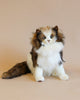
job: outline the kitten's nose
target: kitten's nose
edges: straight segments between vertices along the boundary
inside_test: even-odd
[[[50,42],[50,40],[46,40],[49,42]]]

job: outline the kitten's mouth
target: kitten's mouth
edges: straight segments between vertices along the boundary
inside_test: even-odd
[[[50,40],[46,40],[49,42],[50,42]]]

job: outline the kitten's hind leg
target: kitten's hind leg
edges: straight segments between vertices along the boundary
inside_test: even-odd
[[[63,69],[63,64],[61,64],[56,67],[55,72],[54,71],[52,75],[55,76],[59,77],[61,80],[68,80],[69,78],[69,77],[65,72],[64,67]]]
[[[27,73],[30,73],[30,71],[27,65],[27,62],[25,61],[21,63],[19,63],[14,66],[9,70],[8,71],[3,73],[2,75],[2,79],[10,79],[15,77],[20,76]]]

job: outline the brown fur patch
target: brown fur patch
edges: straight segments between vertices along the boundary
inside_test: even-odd
[[[46,38],[44,34],[42,32],[38,37],[39,40],[42,41]]]
[[[62,33],[58,32],[57,37],[57,42],[62,42],[64,45],[64,35]]]
[[[41,45],[40,42],[37,37],[37,33],[34,33],[34,35],[32,39],[31,43],[34,48],[39,49]]]
[[[58,26],[56,26],[51,29],[54,31],[55,31],[57,39],[56,41],[58,42],[62,42],[64,45],[64,36],[60,31],[59,33],[59,29]]]
[[[14,66],[9,70],[8,71],[3,73],[2,76],[3,79],[10,79],[15,77],[20,76],[24,74],[31,73],[31,71],[29,69],[26,61],[25,61],[21,63],[19,63]]]
[[[32,48],[31,55],[32,55],[33,67],[36,67],[37,65],[37,56],[38,56],[34,49],[35,48]]]
[[[41,43],[46,37],[45,36],[40,29],[37,29],[33,36],[31,43],[34,48],[39,49],[41,45]]]

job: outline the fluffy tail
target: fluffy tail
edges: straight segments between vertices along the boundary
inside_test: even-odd
[[[26,61],[25,61],[21,63],[19,63],[14,66],[9,70],[8,71],[3,73],[2,75],[2,79],[9,79],[14,78],[18,76],[20,76],[24,74],[31,73],[31,71],[29,69]]]

